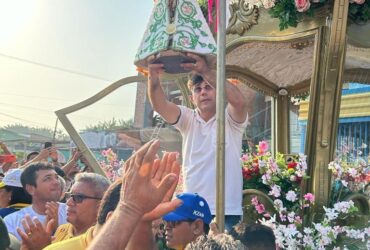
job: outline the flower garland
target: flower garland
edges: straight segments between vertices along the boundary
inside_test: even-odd
[[[263,8],[267,9],[271,17],[279,19],[279,27],[281,31],[290,27],[297,27],[298,23],[302,21],[305,15],[309,16],[313,16],[316,9],[322,6],[328,2],[327,0],[245,0],[246,5],[247,4],[252,8]],[[370,19],[370,0],[351,0],[349,7],[349,18],[356,23],[362,24],[368,22]],[[210,0],[197,0],[205,16],[208,17],[210,10],[213,6],[216,1]],[[236,0],[231,0],[231,2],[236,2]]]
[[[281,154],[277,154],[275,159],[268,150],[269,147],[267,141],[262,141],[256,148],[256,153],[251,153],[247,152],[241,156],[244,181],[244,187],[257,189],[264,192],[272,200],[274,212],[265,208],[266,203],[259,199],[264,197],[251,196],[250,205],[246,208],[255,212],[253,220],[271,227],[274,231],[278,247],[285,249],[339,249],[339,246],[346,245],[361,244],[369,249],[370,243],[368,240],[370,236],[370,225],[368,222],[365,229],[355,229],[353,225],[342,226],[340,223],[344,219],[355,215],[358,210],[353,201],[337,201],[330,207],[323,207],[325,214],[323,220],[319,223],[312,223],[309,227],[304,223],[306,210],[313,206],[315,201],[315,196],[311,193],[302,194],[300,186],[305,179],[309,178],[306,174],[307,166],[305,156],[301,155],[287,158]],[[361,160],[361,164],[343,165],[336,165],[330,162],[329,167],[333,172],[333,175],[336,180],[346,181],[346,183],[355,182],[360,185],[352,185],[357,187],[363,185],[360,183],[368,183],[365,165]]]

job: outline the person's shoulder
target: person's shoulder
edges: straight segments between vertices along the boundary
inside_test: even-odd
[[[17,211],[18,211],[17,209],[13,208],[1,208],[0,211],[0,217],[4,218],[4,217]]]
[[[64,224],[63,224],[59,226],[58,227],[54,235],[55,239],[54,238],[53,243],[62,241],[63,240],[69,239],[74,237],[73,234],[73,228],[72,224],[68,223]]]
[[[23,218],[25,213],[23,212],[25,211],[21,211],[24,209],[19,209],[21,210],[16,211],[5,216],[4,219],[5,222],[12,221],[16,220],[17,218],[21,217]]]

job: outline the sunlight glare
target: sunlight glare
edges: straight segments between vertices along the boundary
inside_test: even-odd
[[[23,33],[31,25],[32,17],[35,15],[36,3],[37,2],[29,0],[25,1],[19,0],[0,0],[0,46],[3,46],[11,44],[16,41],[17,37]]]

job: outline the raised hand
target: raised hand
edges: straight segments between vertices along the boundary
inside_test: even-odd
[[[179,153],[175,152],[165,152],[161,160],[157,158],[154,162],[152,172],[152,181],[155,185],[159,185],[164,177],[171,173],[179,177],[180,169],[180,165],[177,160]],[[174,210],[182,204],[181,200],[177,199],[171,201],[175,190],[178,183],[178,178],[172,185],[165,195],[161,203],[151,211],[143,216],[142,221],[153,221],[160,218],[164,215]]]
[[[167,167],[172,169],[173,160],[167,164],[168,163],[158,165],[158,160],[155,164],[155,157],[159,147],[159,142],[157,139],[156,141],[152,141],[146,144],[141,148],[125,163],[123,175],[123,183],[121,191],[120,206],[128,208],[132,212],[140,216],[154,209],[158,204],[162,202],[165,196],[169,194],[169,190],[172,190],[178,178],[175,173],[170,173],[170,170],[166,170]]]
[[[209,68],[204,58],[192,53],[188,53],[185,55],[195,60],[197,62],[193,63],[184,63],[180,65],[186,70],[190,70],[199,74],[202,75],[209,71]]]
[[[50,220],[45,227],[42,224],[37,217],[31,219],[30,215],[26,215],[24,219],[21,220],[24,230],[17,228],[18,233],[22,239],[22,243],[21,248],[23,250],[40,250],[47,246],[47,245],[51,244],[52,239],[52,235],[53,229],[55,222],[54,220]]]
[[[58,217],[59,203],[57,202],[53,202],[47,202],[46,204],[46,208],[45,215],[46,213],[45,228],[49,222],[53,220],[54,222],[53,226],[55,227],[51,229],[53,230],[51,231],[55,231],[58,226],[59,222],[58,221]]]

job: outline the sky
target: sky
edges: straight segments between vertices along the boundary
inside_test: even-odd
[[[39,0],[0,0],[0,127],[16,123],[36,127],[47,127],[54,128],[56,116],[53,112],[84,100],[90,97],[119,79],[137,74],[133,61],[148,22],[153,5],[152,0]],[[116,92],[90,107],[69,116],[74,126],[78,129],[112,118],[125,119],[133,118],[136,90],[135,83],[121,88]],[[57,127],[62,129],[62,124]]]

